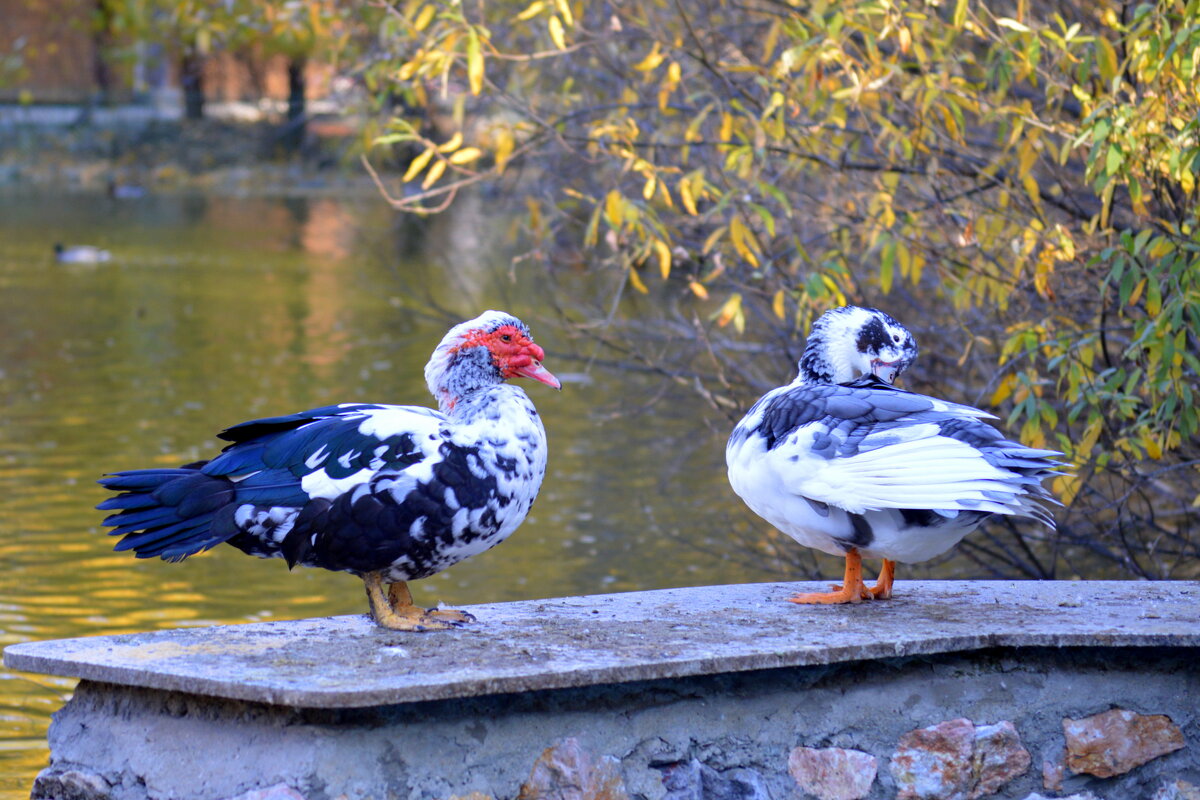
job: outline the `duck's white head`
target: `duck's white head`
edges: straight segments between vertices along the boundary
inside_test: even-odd
[[[425,368],[425,376],[429,390],[437,400],[442,411],[449,412],[464,396],[515,377],[527,377],[558,389],[562,384],[541,363],[545,355],[543,349],[533,342],[529,329],[520,319],[501,311],[489,310],[475,318],[459,324],[450,329],[436,348]]]
[[[918,348],[915,339],[905,327],[885,312],[872,308],[845,306],[827,311],[814,323],[799,364],[799,383],[846,383],[869,373],[890,385],[917,358]]]

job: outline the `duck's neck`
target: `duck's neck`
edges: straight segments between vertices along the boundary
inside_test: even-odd
[[[439,397],[439,408],[452,423],[463,425],[469,425],[488,420],[498,421],[507,416],[512,401],[528,400],[519,388],[506,383],[498,383],[454,397]]]
[[[485,394],[491,389],[503,383],[489,352],[483,347],[474,347],[442,354],[438,353],[426,368],[425,372],[429,389],[438,402],[440,411],[449,415],[464,404],[472,405],[474,396]]]

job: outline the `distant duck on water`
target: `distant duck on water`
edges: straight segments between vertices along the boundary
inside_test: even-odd
[[[1045,504],[1055,502],[1040,482],[1059,473],[1059,452],[1030,448],[1008,439],[982,420],[995,417],[979,409],[897,389],[890,384],[917,358],[917,345],[910,331],[886,313],[871,308],[843,307],[826,312],[814,324],[799,364],[799,375],[791,384],[771,390],[755,404],[731,434],[725,454],[732,488],[753,511],[804,546],[846,558],[844,581],[830,593],[803,593],[790,598],[791,602],[829,604],[891,598],[895,562],[916,563],[943,554],[992,515],[1027,517],[1053,528],[1055,523]],[[877,585],[868,588],[862,580],[861,557],[884,559]]]
[[[109,251],[94,246],[84,245],[65,246],[57,242],[54,246],[55,259],[60,263],[69,264],[94,264],[108,262],[113,257]]]

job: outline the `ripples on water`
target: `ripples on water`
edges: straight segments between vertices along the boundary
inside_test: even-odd
[[[377,199],[247,199],[170,196],[115,203],[99,195],[0,194],[0,560],[0,643],[199,625],[364,612],[361,580],[311,569],[289,573],[282,562],[251,559],[229,547],[174,565],[113,552],[93,506],[105,496],[94,480],[104,471],[181,463],[211,456],[218,449],[217,430],[246,419],[344,401],[429,404],[420,369],[447,326],[402,309],[427,293],[465,318],[494,305],[530,321],[554,371],[578,371],[580,362],[562,359],[551,315],[538,312],[537,279],[507,279],[508,264],[487,263],[495,249],[479,220],[440,219],[426,232],[403,226]],[[542,412],[551,441],[550,472],[530,520],[508,543],[414,586],[418,602],[452,604],[776,578],[763,566],[741,563],[726,537],[728,508],[738,508],[724,483],[721,439],[689,421],[690,396],[672,398],[653,415],[620,415],[623,405],[650,407],[662,387],[635,374],[591,374],[556,393],[538,385],[525,386]],[[31,779],[46,762],[45,737],[50,714],[70,696],[72,681],[0,671],[0,798],[27,798]],[[51,256],[53,243],[100,245],[113,251],[113,262],[96,266],[58,266]],[[699,547],[681,547],[677,535]]]

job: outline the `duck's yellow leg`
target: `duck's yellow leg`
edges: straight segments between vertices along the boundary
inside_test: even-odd
[[[392,630],[419,632],[450,629],[474,620],[471,615],[455,611],[431,611],[413,605],[411,593],[404,582],[392,583],[386,596],[383,589],[383,577],[381,572],[371,572],[362,575],[368,599],[371,618],[380,626]]]

